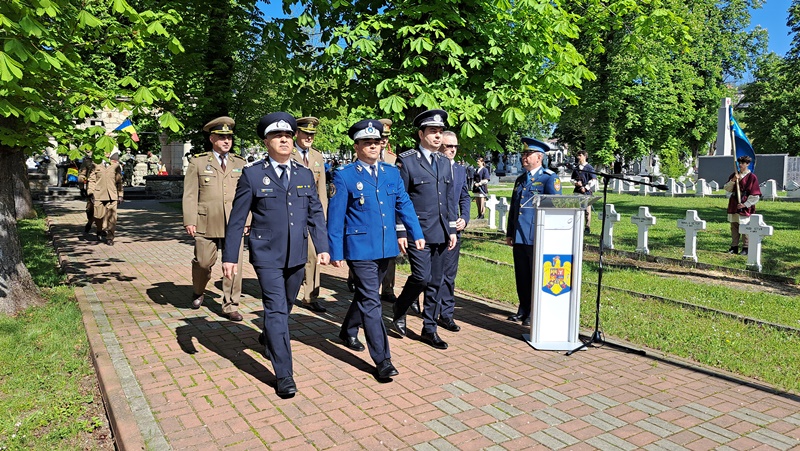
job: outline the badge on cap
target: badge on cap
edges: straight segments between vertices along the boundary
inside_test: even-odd
[[[435,116],[434,114],[433,120],[436,122],[443,122],[441,116],[442,115],[437,114]]]
[[[266,175],[263,179],[263,183],[268,186],[271,182],[271,179],[267,176]]]
[[[358,190],[362,190],[363,189],[363,185],[362,182],[357,182],[356,187]]]

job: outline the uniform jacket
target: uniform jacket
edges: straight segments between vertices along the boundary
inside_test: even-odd
[[[226,234],[223,262],[237,262],[241,238],[248,214],[252,212],[251,228],[249,241],[250,261],[255,267],[274,268],[288,268],[306,264],[308,251],[307,239],[311,238],[318,253],[328,253],[328,243],[324,214],[316,189],[313,173],[301,163],[290,160],[291,172],[288,189],[284,188],[277,173],[268,160],[264,159],[246,165],[237,186]]]
[[[508,220],[506,236],[513,238],[515,244],[533,245],[535,218],[535,208],[531,208],[531,199],[536,194],[562,194],[560,182],[557,174],[550,170],[539,167],[531,178],[528,170],[516,179],[512,193],[512,198]]]
[[[106,167],[105,163],[96,164],[89,174],[88,181],[88,193],[94,196],[94,201],[117,201],[123,192],[121,169],[119,163],[112,160]]]
[[[314,175],[317,192],[319,198],[322,205],[323,211],[327,214],[328,199],[327,192],[326,176],[323,155],[318,151],[312,147],[308,152],[309,168]],[[303,165],[302,153],[295,147],[292,152],[292,159]]]
[[[207,238],[220,238],[225,237],[225,229],[229,219],[236,188],[238,181],[241,176],[246,161],[240,156],[229,153],[226,158],[226,170],[223,171],[213,151],[196,155],[189,163],[184,179],[183,204],[183,225],[196,225],[196,233]]]
[[[460,164],[456,163],[452,164],[454,180],[454,196],[452,200],[457,206],[457,217],[462,218],[468,225],[470,217],[470,211],[471,199],[467,183],[466,169]]]
[[[332,261],[341,260],[372,260],[394,257],[399,253],[395,221],[398,216],[414,240],[423,239],[423,233],[412,204],[396,166],[378,161],[378,179],[377,186],[370,172],[357,162],[348,164],[334,171],[332,193],[328,209],[328,237]]]
[[[449,200],[454,198],[454,185],[448,159],[438,152],[433,152],[433,161],[437,169],[436,173],[419,149],[412,149],[398,155],[397,166],[399,170],[407,192],[414,206],[426,243],[437,244],[449,242],[449,234],[455,234],[456,204]],[[406,237],[406,231],[399,216],[396,221],[398,225],[398,237]]]

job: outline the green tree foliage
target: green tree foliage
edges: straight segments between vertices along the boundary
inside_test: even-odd
[[[94,116],[96,111],[106,109],[137,111],[156,107],[158,103],[174,97],[168,82],[146,77],[120,76],[115,58],[100,62],[96,55],[111,55],[120,50],[134,51],[153,45],[174,52],[180,52],[180,43],[171,38],[167,30],[179,22],[179,16],[168,10],[136,12],[125,0],[89,1],[67,0],[13,0],[0,2],[0,75],[0,180],[16,180],[25,168],[19,164],[21,154],[42,151],[53,139],[60,152],[77,158],[90,149],[98,159],[115,147],[116,141],[100,127],[76,128],[76,122]],[[0,273],[0,311],[12,313],[36,301],[37,292],[22,261],[15,219],[13,184],[3,182],[0,186]],[[178,127],[177,121],[169,112],[161,111],[160,120],[166,127]]]
[[[566,107],[554,135],[573,148],[586,149],[598,165],[609,165],[616,160],[628,162],[653,153],[661,156],[662,167],[667,175],[681,175],[685,170],[683,160],[705,153],[705,147],[715,137],[717,112],[721,99],[732,94],[725,82],[742,74],[754,55],[763,50],[764,30],[744,31],[749,24],[748,8],[760,5],[760,1],[719,2],[715,0],[655,1],[647,2],[619,2],[617,9],[588,1],[576,1],[572,7],[585,18],[576,47],[587,56],[588,66],[597,76],[597,80],[587,83],[581,91],[579,104]]]

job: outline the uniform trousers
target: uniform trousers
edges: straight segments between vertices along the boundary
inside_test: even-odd
[[[394,295],[394,290],[396,271],[396,258],[390,260],[387,268],[385,276],[382,278],[381,291],[380,290],[381,295]],[[348,273],[348,284],[355,284],[355,275],[353,271],[352,267],[350,267]]]
[[[391,357],[390,354],[386,328],[382,318],[383,311],[379,295],[380,282],[385,275],[389,262],[394,262],[394,257],[374,260],[347,261],[348,266],[352,269],[355,275],[355,292],[353,300],[345,316],[342,326],[342,332],[348,336],[355,337],[358,333],[358,328],[363,325],[368,349],[371,357],[376,365]]]
[[[94,218],[98,233],[105,231],[107,241],[114,241],[117,218],[117,200],[95,200],[93,204],[94,209]]]
[[[315,301],[319,297],[320,289],[320,267],[317,262],[317,253],[312,240],[308,238],[308,259],[305,266],[305,277],[303,285],[304,294],[303,298],[303,302],[307,304]]]
[[[516,286],[519,301],[519,305],[517,313],[523,319],[528,319],[531,313],[532,297],[533,273],[533,254],[534,252],[533,245],[513,244],[513,256]]]
[[[441,305],[440,317],[446,320],[451,320],[454,315],[455,301],[454,292],[459,260],[461,243],[461,238],[459,234],[456,245],[453,250],[445,250],[444,255],[444,271],[443,282],[439,293],[439,298]]]
[[[192,262],[192,271],[193,293],[198,295],[203,293],[211,277],[213,265],[217,262],[219,252],[224,248],[225,238],[206,238],[201,235],[195,235],[195,256]],[[244,246],[240,243],[237,270],[233,280],[226,277],[222,278],[223,304],[222,308],[224,313],[231,313],[237,311],[242,289],[242,272],[243,250]]]
[[[409,246],[407,252],[412,274],[408,278],[397,301],[397,311],[404,316],[412,303],[417,301],[420,294],[424,292],[424,299],[422,312],[423,322],[422,333],[433,333],[437,331],[436,319],[441,309],[438,298],[444,275],[444,254],[447,249],[447,243],[426,243],[424,249],[418,251],[415,247]]]
[[[276,377],[281,378],[292,376],[293,370],[288,319],[304,277],[304,264],[288,268],[274,268],[254,267],[262,293],[262,302],[264,310],[264,333],[266,340],[266,346]]]

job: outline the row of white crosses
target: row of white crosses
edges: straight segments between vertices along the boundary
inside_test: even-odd
[[[773,235],[773,227],[765,224],[762,215],[755,214],[750,217],[750,222],[740,228],[741,233],[748,235],[749,241],[749,250],[746,263],[748,268],[760,272],[762,268],[761,259],[761,244],[764,237]],[[697,262],[697,232],[706,230],[706,221],[700,219],[696,210],[687,210],[685,218],[677,220],[677,227],[685,230],[685,245],[683,258]],[[648,207],[640,206],[637,215],[631,216],[631,222],[636,225],[638,230],[636,252],[648,255],[648,231],[650,227],[656,224],[656,218],[650,214]],[[604,249],[614,249],[613,238],[613,232],[614,224],[620,221],[620,215],[616,212],[614,204],[607,204],[604,211],[601,215],[601,221],[605,215],[605,225],[602,238]]]

